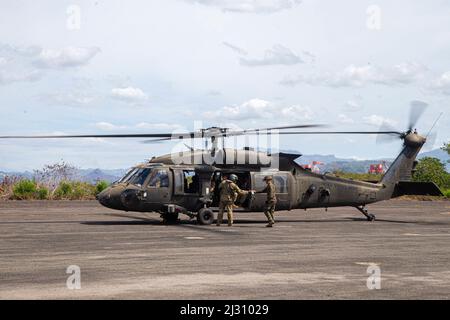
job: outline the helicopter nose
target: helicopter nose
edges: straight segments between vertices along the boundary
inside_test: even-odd
[[[109,187],[97,195],[96,198],[99,202],[101,204],[106,207],[113,209],[123,210],[123,208],[121,200],[121,194],[124,188],[120,187]]]

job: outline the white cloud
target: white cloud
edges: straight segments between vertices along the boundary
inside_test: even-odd
[[[12,72],[4,70],[0,70],[0,85],[10,84],[16,82],[33,82],[38,80],[42,77],[42,73],[38,71],[34,70],[17,70]]]
[[[30,82],[39,80],[42,76],[42,73],[31,66],[31,60],[35,55],[39,53],[41,49],[33,46],[29,47],[16,47],[4,44],[0,44],[0,85],[10,84],[14,82]]]
[[[191,3],[217,7],[224,11],[234,12],[249,13],[273,13],[279,11],[293,8],[301,3],[301,0],[184,0]]]
[[[0,85],[10,84],[16,82],[30,82],[40,80],[45,74],[44,69],[65,69],[85,65],[99,52],[99,48],[67,47],[59,50],[51,49],[44,49],[37,46],[12,46],[4,44],[0,44]]]
[[[286,119],[293,120],[310,120],[312,119],[314,114],[310,108],[297,105],[293,105],[295,106],[290,106],[279,109],[280,114]],[[276,111],[274,111],[273,116],[277,115]]]
[[[182,126],[177,124],[161,123],[150,123],[143,122],[136,124],[136,126],[134,127],[141,129],[147,129],[154,130],[152,129],[164,130],[165,132],[170,131],[181,129],[182,129]]]
[[[96,124],[95,122],[95,127],[102,130],[109,131],[123,129],[128,128],[125,126],[119,126],[112,124],[108,122],[97,122]]]
[[[359,111],[363,109],[362,105],[358,101],[354,100],[348,100],[345,104],[343,108],[346,111],[350,112],[354,112]]]
[[[183,128],[180,124],[160,123],[153,123],[141,122],[135,125],[117,125],[107,122],[98,122],[94,124],[96,128],[106,131],[118,130],[122,130],[126,129],[131,130],[161,130],[165,132],[169,132],[182,129]]]
[[[393,127],[394,127],[397,125],[397,121],[387,118],[377,115],[374,114],[363,118],[364,123],[365,123],[372,126],[379,127],[383,125],[387,125]]]
[[[301,57],[288,48],[278,44],[279,45],[275,45],[270,49],[266,50],[263,58],[258,59],[248,58],[241,57],[239,60],[241,65],[252,67],[255,66],[282,65],[292,65],[302,63],[304,62]]]
[[[326,73],[306,76],[302,75],[295,77],[286,77],[279,83],[287,86],[293,86],[302,83],[317,86],[346,87],[362,87],[370,84],[393,85],[403,85],[415,82],[423,77],[426,71],[426,67],[418,63],[412,62],[406,62],[385,68],[368,64],[363,66],[350,65],[340,72],[334,73]]]
[[[339,123],[344,124],[353,124],[355,121],[351,118],[344,114],[339,114],[337,119]]]
[[[44,103],[48,105],[57,106],[85,106],[90,104],[95,101],[96,97],[90,93],[79,91],[75,91],[73,92],[60,92],[49,94],[44,94],[39,96],[39,100]]]
[[[39,68],[49,68],[53,69],[64,68],[76,67],[86,65],[94,56],[100,52],[100,49],[96,47],[74,47],[70,46],[60,49],[42,49],[34,62],[34,65]]]
[[[442,93],[450,95],[450,71],[446,71],[448,72],[443,73],[440,77],[434,80],[431,85],[431,89],[437,90],[438,91]]]
[[[126,88],[115,88],[111,90],[111,96],[115,99],[127,102],[135,103],[137,102],[141,102],[148,99],[148,98],[147,94],[143,92],[140,88],[128,87],[124,87]]]
[[[235,120],[240,121],[252,119],[267,119],[280,118],[287,121],[300,121],[312,119],[314,114],[310,108],[296,105],[284,107],[265,100],[255,98],[247,101],[239,105],[230,106],[226,106],[216,111],[203,113],[203,117],[216,120]]]

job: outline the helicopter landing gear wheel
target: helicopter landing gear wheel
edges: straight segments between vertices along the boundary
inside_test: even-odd
[[[201,208],[198,213],[197,216],[197,220],[199,224],[206,225],[211,225],[214,220],[214,214],[212,210],[208,208]]]
[[[178,220],[179,214],[177,213],[171,213],[165,212],[167,213],[161,214],[161,215],[164,224],[173,224],[177,223],[179,219]]]
[[[361,207],[356,207],[356,209],[357,209],[366,217],[368,221],[374,221],[376,218],[374,214],[368,213],[367,209],[363,206],[359,206]]]

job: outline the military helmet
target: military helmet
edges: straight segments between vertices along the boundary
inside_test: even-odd
[[[266,181],[272,180],[273,179],[272,176],[265,176],[263,180]]]
[[[234,182],[238,180],[238,176],[234,174],[230,174],[229,177],[230,180]]]

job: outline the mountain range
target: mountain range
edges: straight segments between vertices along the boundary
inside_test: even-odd
[[[359,160],[348,158],[339,158],[334,155],[320,155],[315,154],[311,155],[303,155],[295,161],[301,165],[310,164],[314,161],[318,161],[322,163],[319,167],[321,172],[342,171],[356,173],[363,173],[367,172],[371,164],[376,164],[385,161],[388,167],[394,159]],[[124,175],[128,169],[106,169],[94,168],[92,169],[77,169],[77,170],[74,176],[79,180],[91,183],[94,183],[101,180],[112,182],[118,179]],[[434,157],[439,159],[446,164],[446,168],[450,173],[450,157],[446,152],[440,149],[437,149],[419,154],[418,159],[425,157]],[[22,172],[0,171],[0,181],[2,181],[5,176],[14,176],[28,178],[33,178],[33,172],[27,171]],[[298,151],[292,150],[284,150],[284,152],[295,153],[299,153]]]

